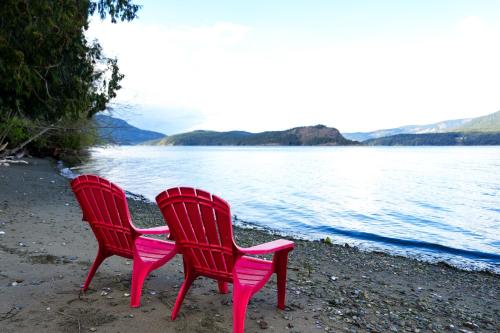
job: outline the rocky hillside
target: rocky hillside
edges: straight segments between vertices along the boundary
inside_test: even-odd
[[[348,145],[359,144],[355,141],[349,140],[343,137],[337,129],[324,126],[324,125],[299,127],[281,131],[270,131],[257,133],[253,133],[241,131],[219,132],[211,131],[196,131],[169,136],[153,142],[151,144],[160,145],[256,145],[304,146],[321,145]]]

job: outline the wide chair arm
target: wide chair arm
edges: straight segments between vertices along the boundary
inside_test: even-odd
[[[259,255],[275,253],[281,251],[286,250],[291,251],[294,247],[294,242],[287,240],[283,239],[279,239],[273,241],[262,244],[247,248],[238,248],[243,254],[252,255]]]
[[[159,234],[169,234],[170,232],[168,227],[166,226],[158,226],[160,227],[147,228],[143,229],[139,228],[135,228],[135,231],[142,234],[152,234],[150,235]]]

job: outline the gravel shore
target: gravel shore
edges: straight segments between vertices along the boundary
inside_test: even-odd
[[[111,257],[101,267],[85,295],[79,295],[79,289],[95,256],[97,244],[87,224],[81,221],[81,212],[68,185],[68,180],[58,175],[52,163],[42,159],[29,159],[29,165],[0,166],[0,332],[232,332],[231,294],[219,295],[215,281],[202,278],[196,280],[186,298],[177,321],[169,318],[183,276],[181,259],[177,258],[153,273],[145,283],[141,308],[128,308],[131,262],[119,257]],[[286,311],[276,309],[276,285],[274,277],[250,302],[246,322],[246,332],[500,332],[500,276],[486,272],[468,272],[443,264],[432,264],[386,254],[360,251],[356,248],[295,239],[296,247],[290,255]],[[143,201],[130,199],[129,203],[134,223],[143,227],[164,224],[160,214],[155,206]],[[279,238],[263,231],[235,228],[236,242],[243,247]]]

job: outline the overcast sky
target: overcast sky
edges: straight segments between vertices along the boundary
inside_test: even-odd
[[[360,1],[271,0],[229,1],[158,0],[144,2],[138,19],[130,23],[113,24],[94,20],[88,32],[89,37],[98,38],[106,54],[118,57],[121,70],[126,76],[116,102],[130,108],[118,115],[139,127],[173,134],[195,129],[260,131],[278,130],[305,125],[323,124],[338,128],[341,132],[366,131],[412,124],[424,124],[443,120],[480,116],[500,110],[500,1],[470,0]]]

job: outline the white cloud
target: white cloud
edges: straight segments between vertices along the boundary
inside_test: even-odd
[[[401,42],[393,42],[388,39],[377,42],[363,41],[339,44],[326,41],[322,44],[305,48],[299,39],[296,45],[278,45],[271,50],[260,46],[252,28],[234,23],[218,23],[210,26],[192,27],[173,27],[135,23],[114,25],[101,22],[93,22],[88,36],[96,36],[109,54],[118,56],[121,69],[126,75],[119,97],[120,102],[136,105],[145,110],[144,119],[158,119],[176,116],[184,110],[189,110],[193,116],[190,123],[186,123],[184,130],[198,128],[221,130],[240,129],[255,131],[286,128],[301,125],[323,123],[346,131],[375,129],[414,123],[423,123],[461,117],[478,116],[500,109],[500,44],[500,31],[476,17],[468,17],[457,23],[456,27],[442,33]]]
[[[484,21],[480,17],[474,16],[470,16],[461,20],[457,25],[456,30],[462,35],[473,40],[486,38],[491,37],[490,30]]]

